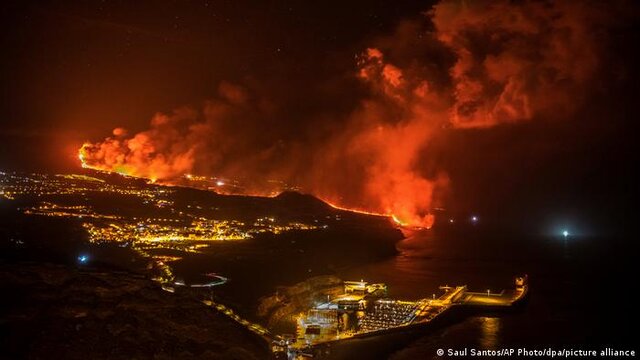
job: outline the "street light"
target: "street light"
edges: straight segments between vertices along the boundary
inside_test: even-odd
[[[569,235],[569,232],[566,230],[564,230],[562,234],[563,234],[563,235],[566,240]]]

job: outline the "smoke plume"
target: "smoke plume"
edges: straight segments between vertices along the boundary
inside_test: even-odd
[[[184,107],[171,113],[154,115],[148,130],[132,134],[121,128],[114,129],[113,135],[100,142],[84,144],[80,154],[84,166],[169,182],[175,181],[187,173],[266,180],[274,179],[294,184],[336,205],[396,216],[399,222],[429,227],[433,222],[432,209],[445,200],[449,180],[441,165],[430,154],[431,142],[444,132],[472,128],[488,128],[502,124],[536,120],[567,118],[588,99],[590,87],[600,70],[606,32],[614,13],[606,4],[588,2],[502,1],[442,1],[427,11],[422,19],[402,22],[394,34],[371,41],[372,46],[358,56],[352,76],[365,88],[364,95],[353,100],[353,110],[338,116],[308,113],[310,119],[327,119],[322,131],[309,130],[292,137],[284,134],[289,124],[279,122],[285,111],[247,87],[224,82],[219,87],[217,96],[198,109]],[[260,185],[253,184],[253,192],[260,192]],[[294,120],[305,124],[307,119]]]

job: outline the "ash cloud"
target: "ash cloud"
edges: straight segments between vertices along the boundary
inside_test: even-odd
[[[424,13],[422,19],[402,21],[394,34],[371,41],[371,46],[358,55],[352,75],[364,87],[363,93],[353,100],[352,112],[339,114],[317,111],[283,123],[287,110],[248,87],[227,83],[220,84],[216,99],[208,101],[200,109],[182,108],[168,114],[156,114],[149,129],[132,135],[120,128],[103,141],[85,145],[82,150],[83,161],[90,167],[168,181],[178,178],[186,173],[287,181],[338,205],[395,215],[401,222],[429,227],[434,220],[430,210],[446,200],[450,180],[442,166],[431,154],[432,142],[446,132],[473,128],[478,129],[529,121],[567,119],[591,97],[593,84],[601,80],[607,42],[607,30],[622,13],[626,3],[514,1],[469,2],[442,1]],[[291,123],[311,124],[305,132],[290,134]]]
[[[456,61],[449,71],[454,99],[450,122],[457,127],[488,127],[496,124],[530,120],[536,116],[565,117],[582,104],[589,86],[598,70],[603,40],[602,31],[615,17],[609,4],[590,2],[533,2],[455,2],[451,1],[438,4],[432,11],[437,39],[455,54]]]

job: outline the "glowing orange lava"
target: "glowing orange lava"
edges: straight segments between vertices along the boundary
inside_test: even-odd
[[[321,200],[329,205],[334,208],[340,210],[346,211],[363,214],[368,215],[386,217],[392,217],[393,215],[391,214],[374,212],[356,208],[353,208],[343,207],[329,201],[321,198]]]
[[[84,143],[78,151],[78,158],[80,161],[82,167],[84,168],[88,168],[88,166],[85,161],[86,156],[85,153],[86,149],[84,148],[89,145],[88,143]]]
[[[340,210],[362,214],[389,218],[392,222],[398,226],[403,227],[423,228],[430,229],[432,226],[435,218],[430,214],[418,220],[410,221],[390,212],[383,213],[359,208],[345,207],[328,200],[322,198],[320,199],[333,208]],[[78,158],[83,168],[109,173],[116,173],[120,175],[144,179],[151,184],[161,184],[167,186],[175,186],[176,184],[169,181],[159,179],[155,177],[145,177],[133,175],[124,167],[111,168],[107,167],[96,166],[87,162],[87,153],[93,144],[85,142],[78,151]],[[267,192],[257,192],[253,191],[249,193],[235,193],[228,191],[220,192],[226,195],[242,196],[275,197],[279,193]],[[185,174],[183,177],[188,180],[196,178],[193,174]]]
[[[392,213],[382,213],[376,212],[355,208],[343,207],[325,199],[320,199],[335,209],[357,213],[375,216],[387,217],[397,225],[401,227],[423,228],[430,229],[433,225],[435,219],[434,215],[430,214],[425,216],[421,221],[416,222],[412,222],[401,219],[400,217]]]
[[[399,219],[396,215],[391,215],[392,220],[397,224],[400,226],[407,226],[408,224]]]
[[[158,179],[154,177],[147,177],[137,176],[132,174],[128,171],[126,167],[111,168],[92,164],[87,161],[87,159],[92,157],[88,154],[89,148],[93,145],[87,142],[82,145],[78,151],[78,159],[80,160],[80,164],[82,168],[89,169],[101,172],[113,174],[117,174],[123,176],[137,178],[146,180],[150,183],[155,183]]]

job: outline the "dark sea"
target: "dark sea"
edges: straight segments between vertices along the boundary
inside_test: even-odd
[[[467,285],[469,290],[498,292],[514,287],[514,276],[528,274],[530,289],[528,301],[519,311],[501,314],[478,314],[457,319],[446,326],[379,347],[373,342],[366,353],[359,351],[346,354],[348,359],[441,359],[436,350],[538,349],[629,350],[635,350],[637,355],[638,298],[634,294],[639,283],[635,239],[630,236],[606,236],[569,235],[566,239],[562,234],[541,235],[480,224],[476,226],[438,226],[431,230],[407,231],[404,239],[397,244],[398,254],[380,261],[338,269],[334,274],[346,280],[360,280],[387,283],[391,298],[413,300],[441,295],[440,285]],[[77,255],[86,251],[91,254],[92,262],[131,262],[131,253],[124,247],[89,246],[81,241],[53,246],[48,240],[74,238],[73,227],[66,221],[44,218],[34,223],[32,218],[24,218],[20,229],[34,229],[33,237],[39,237],[46,228],[48,242],[41,244],[42,259],[48,261],[55,255],[75,264]],[[216,264],[202,254],[194,269],[184,268],[195,274],[219,271]],[[267,276],[268,268],[248,264],[243,271],[253,274],[260,270],[259,282],[275,276]],[[233,278],[219,290],[237,284],[239,288],[251,289],[255,287]]]
[[[623,350],[638,349],[634,328],[637,324],[637,300],[632,294],[637,285],[635,259],[636,255],[629,246],[628,239],[600,237],[548,236],[519,234],[477,226],[454,231],[446,229],[408,233],[407,238],[398,245],[399,254],[391,259],[363,266],[346,269],[339,275],[346,279],[387,283],[390,297],[401,299],[418,299],[441,294],[440,285],[467,285],[471,291],[496,291],[512,288],[515,275],[529,274],[530,295],[525,307],[520,312],[503,314],[480,314],[464,318],[441,329],[398,344],[367,358],[412,359],[438,359],[437,350],[504,349],[579,349],[602,350],[608,347]]]

